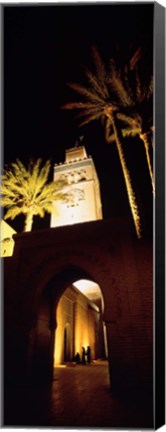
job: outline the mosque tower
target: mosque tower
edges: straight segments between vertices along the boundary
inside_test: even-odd
[[[56,214],[51,214],[51,227],[63,226],[102,219],[102,208],[100,192],[100,187],[98,177],[92,157],[88,156],[84,146],[78,146],[65,151],[65,162],[54,166],[54,181],[61,180],[65,180],[67,184],[63,190],[65,194],[65,200],[59,200],[55,202],[55,207],[57,210]]]

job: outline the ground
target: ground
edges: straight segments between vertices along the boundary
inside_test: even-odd
[[[6,392],[5,403],[5,426],[41,426],[46,427],[50,426],[61,427],[85,427],[138,428],[152,428],[152,407],[149,406],[147,397],[143,394],[130,397],[130,395],[112,395],[110,388],[108,365],[107,361],[98,361],[90,365],[82,365],[58,367],[54,371],[54,380],[52,386],[32,387],[21,389],[11,389]]]

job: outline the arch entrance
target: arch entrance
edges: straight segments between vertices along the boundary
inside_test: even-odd
[[[52,382],[55,368],[64,363],[75,362],[79,355],[80,363],[82,360],[82,348],[84,347],[87,356],[87,347],[90,346],[91,353],[91,357],[93,361],[99,358],[105,358],[107,353],[106,340],[106,335],[104,332],[104,324],[102,318],[104,310],[104,305],[102,292],[99,286],[93,281],[91,276],[80,269],[75,267],[71,268],[66,268],[53,278],[44,288],[40,297],[39,304],[38,313],[35,326],[31,331],[29,355],[29,375],[31,375],[33,380],[41,382]]]

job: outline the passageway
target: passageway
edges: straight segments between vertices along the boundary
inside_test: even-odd
[[[75,267],[65,269],[53,278],[44,288],[41,294],[38,305],[35,325],[32,329],[29,338],[28,367],[29,377],[31,377],[33,382],[37,382],[40,384],[43,382],[51,383],[53,378],[53,368],[54,366],[75,361],[76,354],[82,361],[82,353],[84,349],[86,357],[89,348],[91,360],[101,359],[106,358],[107,349],[106,336],[103,319],[104,303],[102,292],[98,284],[94,282],[91,276],[86,274],[82,269]],[[82,286],[80,290],[80,281]]]
[[[82,363],[83,349],[85,353],[85,362],[90,362],[99,358],[106,358],[107,354],[107,347],[106,334],[102,316],[104,308],[104,304],[101,290],[98,284],[95,283],[91,280],[81,279],[68,286],[62,294],[55,309],[56,323],[55,335],[54,358],[54,366],[60,364],[71,362]]]

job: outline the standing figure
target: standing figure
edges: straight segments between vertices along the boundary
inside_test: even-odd
[[[77,351],[77,354],[75,356],[75,360],[77,364],[80,364],[80,355]]]
[[[90,365],[91,361],[91,350],[90,346],[87,346],[87,361]]]
[[[85,352],[85,348],[83,346],[82,348],[82,364],[86,364]]]

